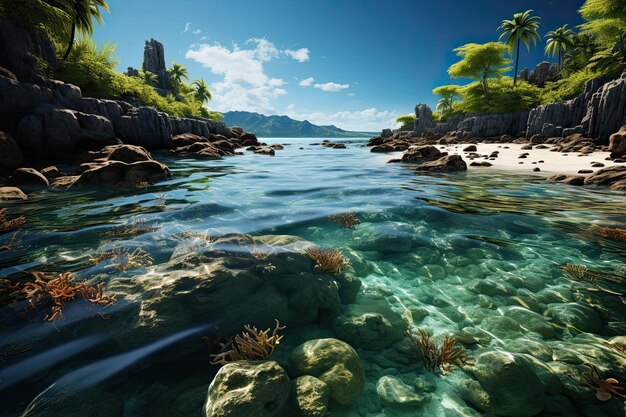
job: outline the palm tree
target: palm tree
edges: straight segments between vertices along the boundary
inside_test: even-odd
[[[519,57],[521,42],[524,42],[529,52],[531,40],[535,46],[540,37],[538,31],[540,17],[531,15],[533,9],[520,13],[515,13],[512,20],[503,20],[498,29],[503,31],[499,40],[505,39],[505,44],[512,50],[517,47],[514,80],[514,86],[516,84],[518,73]]]
[[[143,80],[145,84],[152,86],[154,86],[158,84],[158,77],[153,73],[149,71],[139,71],[139,77]]]
[[[65,11],[71,17],[71,28],[70,41],[67,49],[63,57],[63,60],[67,59],[72,49],[77,32],[86,35],[92,35],[94,27],[92,18],[100,25],[103,21],[100,9],[101,7],[109,13],[109,8],[105,0],[66,0],[59,8]]]
[[[178,84],[182,83],[182,79],[189,79],[187,69],[183,65],[173,61],[172,64],[172,68],[168,68],[168,72],[171,80]]]
[[[203,79],[200,79],[193,82],[192,85],[195,87],[194,96],[199,102],[204,103],[212,99],[211,93],[208,87]]]
[[[436,111],[443,113],[445,113],[451,110],[454,102],[454,97],[452,96],[445,96],[439,100],[436,106]]]
[[[572,30],[567,28],[567,24],[552,31],[551,31],[546,34],[547,42],[545,48],[545,53],[552,57],[558,54],[559,70],[563,69],[564,54],[572,48],[574,47],[574,42],[575,32]]]

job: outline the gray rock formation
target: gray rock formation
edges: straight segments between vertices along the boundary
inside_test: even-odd
[[[428,129],[432,129],[435,127],[435,123],[432,118],[432,111],[428,105],[424,104],[418,104],[415,108],[415,112],[416,118],[414,126],[413,132],[420,134],[424,133]]]
[[[529,73],[529,69],[527,68],[525,68],[521,70],[519,74],[518,79],[524,81],[528,81]]]
[[[527,112],[516,112],[518,113],[489,114],[469,117],[465,119],[458,124],[457,131],[466,132],[476,137],[494,137],[501,136],[505,134],[514,135],[525,130],[529,113]]]
[[[144,52],[143,71],[148,71],[154,73],[158,78],[159,84],[159,88],[168,90],[172,88],[171,83],[165,64],[164,48],[161,43],[153,39],[145,42]]]
[[[149,107],[134,107],[126,102],[120,101],[83,98],[80,89],[75,86],[56,81],[48,81],[41,85],[14,80],[0,75],[0,128],[10,132],[17,132],[16,138],[23,149],[41,154],[51,152],[57,155],[64,155],[81,150],[92,149],[116,143],[118,138],[128,144],[139,145],[149,149],[170,148],[172,144],[171,136],[189,133],[205,137],[213,135],[222,135],[227,138],[237,137],[224,124],[201,118],[181,118],[173,117]]]
[[[626,72],[624,72],[620,78],[609,82],[603,85],[592,97],[587,107],[587,111],[581,123],[583,127],[583,132],[589,137],[596,139],[598,144],[608,144],[609,136],[618,131],[626,122]]]
[[[579,133],[585,133],[582,126],[576,129],[576,126],[582,125],[582,120],[586,114],[593,95],[603,86],[606,81],[601,79],[597,79],[586,82],[584,92],[579,96],[571,100],[543,105],[536,108],[530,111],[526,128],[527,138],[537,134],[547,137],[557,136],[558,128],[560,128],[560,135],[566,133],[570,134]],[[572,130],[564,132],[568,127],[577,131]]]
[[[50,40],[44,33],[36,31],[30,31],[15,25],[7,19],[0,18],[0,67],[4,67],[14,73],[19,80],[32,81],[38,79],[40,71],[40,62],[44,63],[53,69],[57,66],[55,50]]]
[[[535,85],[540,86],[544,86],[549,77],[550,73],[550,63],[546,61],[543,61],[536,66],[534,70],[531,71],[528,77],[528,82]]]

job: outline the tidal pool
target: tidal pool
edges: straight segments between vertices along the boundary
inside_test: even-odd
[[[24,279],[24,271],[68,272],[94,286],[103,282],[105,293],[115,295],[116,301],[104,307],[73,300],[64,307],[63,316],[50,321],[50,306],[29,307],[26,301],[12,302],[6,292],[0,300],[0,416],[200,416],[209,385],[220,366],[210,364],[210,342],[235,333],[246,322],[264,329],[276,318],[287,327],[272,359],[287,367],[290,351],[305,341],[322,338],[340,338],[356,348],[365,370],[365,383],[362,394],[348,406],[330,402],[328,416],[624,416],[624,400],[614,393],[606,402],[584,379],[595,365],[601,379],[616,378],[623,388],[626,377],[626,241],[600,233],[605,227],[626,229],[626,193],[548,183],[542,177],[494,170],[424,175],[368,151],[365,139],[344,140],[348,149],[328,149],[315,144],[323,139],[268,139],[286,146],[273,157],[250,154],[213,161],[183,160],[154,155],[170,167],[175,178],[147,188],[127,191],[114,190],[42,191],[31,194],[26,202],[6,205],[11,216],[24,216],[26,222],[18,232],[0,234],[0,276],[14,281]],[[467,351],[472,363],[438,376],[428,371],[410,350],[405,330],[424,329],[437,338],[452,334]],[[300,250],[310,244],[341,250],[350,263],[348,273],[363,283],[357,293],[326,293],[329,287],[314,284],[315,271]],[[328,217],[353,212],[360,223],[347,229]],[[376,324],[359,331],[359,318],[376,317]],[[208,277],[215,277],[217,284],[200,289]],[[298,282],[299,271],[307,276]]]

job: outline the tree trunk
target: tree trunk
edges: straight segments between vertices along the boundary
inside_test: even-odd
[[[74,21],[72,24],[71,30],[70,41],[67,49],[63,57],[63,61],[67,59],[71,51],[74,44],[75,35],[76,29],[76,25]]]
[[[515,66],[514,79],[514,86],[516,85],[518,74],[519,56],[520,51],[520,47],[521,39],[518,39],[517,46],[516,62]]]

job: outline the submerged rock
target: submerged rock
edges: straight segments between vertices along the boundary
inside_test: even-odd
[[[34,168],[19,168],[7,179],[6,184],[10,186],[24,186],[47,187],[49,183],[48,179],[42,174]]]
[[[431,400],[431,395],[427,393],[417,393],[408,385],[398,378],[393,376],[383,376],[377,381],[376,390],[381,401],[385,406],[397,408],[412,408],[417,407]]]
[[[134,188],[142,186],[146,183],[150,184],[170,177],[171,173],[166,166],[156,161],[141,161],[130,164],[118,161],[109,161],[89,169],[82,173],[71,187],[92,186],[109,186],[123,188]]]
[[[246,416],[269,417],[283,417],[290,396],[291,382],[286,372],[274,361],[262,362],[241,361],[223,366],[219,371],[209,386],[207,399],[204,412],[205,417],[225,417]]]
[[[346,343],[336,339],[328,338],[311,340],[295,348],[290,357],[290,372],[293,376],[312,375],[326,383],[329,389],[330,397],[341,405],[346,406],[352,404],[360,395],[365,383],[365,372],[361,360],[354,349]]]
[[[368,313],[358,316],[340,316],[336,318],[333,324],[333,329],[339,338],[349,343],[354,346],[372,350],[378,350],[386,348],[395,342],[395,333],[392,324],[385,317],[378,313]]]
[[[307,375],[297,378],[292,381],[292,392],[291,397],[292,401],[292,405],[296,412],[296,417],[321,417],[325,416],[328,407],[329,397],[329,390],[327,385],[322,381],[312,376]]]
[[[0,187],[0,200],[4,200],[8,201],[13,200],[27,200],[27,195],[20,190],[19,188],[15,187]]]
[[[475,366],[472,371],[477,381],[466,380],[462,386],[463,393],[472,404],[486,412],[505,417],[528,417],[536,415],[543,410],[545,402],[544,387],[540,379],[526,360],[520,356],[500,351],[492,351],[483,353],[477,357]]]
[[[597,333],[601,332],[602,326],[600,318],[594,309],[585,305],[577,303],[564,303],[560,304],[550,304],[545,314],[553,319],[561,325],[572,326],[578,331]]]
[[[416,168],[417,171],[462,171],[467,170],[467,165],[460,155],[448,155],[443,157],[436,160],[423,163],[419,164]]]

